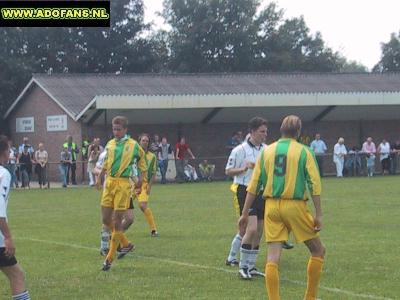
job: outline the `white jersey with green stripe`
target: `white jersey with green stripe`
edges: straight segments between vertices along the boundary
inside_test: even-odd
[[[254,145],[248,140],[247,140],[233,149],[230,155],[226,166],[226,170],[244,167],[247,162],[255,163],[258,157],[260,152],[267,146],[263,144],[259,146]],[[253,169],[248,169],[247,171],[242,173],[235,176],[233,182],[240,185],[248,186],[250,180],[253,173]]]

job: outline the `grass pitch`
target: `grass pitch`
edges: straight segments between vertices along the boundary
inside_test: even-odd
[[[136,244],[136,250],[120,261],[116,261],[109,272],[100,271],[103,259],[98,253],[100,232],[99,192],[88,188],[18,191],[12,191],[8,210],[10,225],[17,249],[17,257],[25,271],[32,299],[261,299],[265,299],[264,280],[259,278],[244,282],[237,277],[237,269],[224,266],[224,262],[236,229],[236,218],[232,205],[232,195],[229,189],[230,182],[158,185],[153,188],[149,204],[153,211],[160,234],[159,238],[151,238],[149,228],[139,208],[135,210],[136,221],[126,234]],[[400,299],[400,268],[399,253],[400,237],[398,229],[400,217],[400,190],[399,177],[375,177],[377,178],[324,179],[322,200],[324,213],[324,227],[321,236],[328,250],[319,296],[323,299]],[[296,245],[295,249],[283,253],[280,268],[282,300],[302,299],[304,293],[308,255],[304,245]],[[4,276],[0,275],[0,299],[10,299],[8,284]],[[257,266],[264,270],[265,244],[262,244]]]

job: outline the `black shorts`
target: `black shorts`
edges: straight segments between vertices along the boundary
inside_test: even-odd
[[[9,257],[4,254],[6,248],[2,247],[0,249],[0,267],[9,267],[13,266],[17,264],[17,260],[16,260],[15,256]]]
[[[258,220],[263,220],[264,218],[265,204],[265,200],[262,196],[262,192],[256,196],[249,213],[250,216],[257,216]],[[237,197],[240,210],[240,215],[242,215],[243,208],[244,206],[247,193],[246,188],[247,190],[247,186],[242,185],[238,185],[237,192]]]
[[[133,200],[132,196],[131,198],[130,196],[130,201],[128,209],[134,209]]]

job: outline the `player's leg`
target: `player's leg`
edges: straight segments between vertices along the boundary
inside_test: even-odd
[[[244,228],[239,228],[239,230],[233,239],[231,243],[231,247],[227,258],[225,262],[227,266],[237,266],[239,263],[237,259],[237,253],[239,253],[242,242],[242,239],[245,234],[246,227],[242,227]],[[245,196],[245,187],[238,186],[237,184],[232,184],[230,189],[234,194],[233,200],[233,204],[238,216],[240,216],[242,212],[244,204]]]
[[[315,238],[304,242],[308,248],[310,252],[311,256],[308,263],[307,270],[307,287],[305,295],[305,300],[312,300],[316,299],[319,285],[323,266],[325,253],[325,248],[322,243],[319,237]]]
[[[6,276],[9,280],[12,294],[13,300],[29,300],[30,298],[29,293],[26,288],[25,283],[25,278],[23,270],[21,268],[18,263],[13,264],[15,265],[10,266],[0,267],[0,269]]]
[[[122,225],[123,229],[124,232],[128,230],[131,225],[133,224],[134,220],[134,212],[133,208],[129,208],[126,212],[124,217],[122,221]]]
[[[279,271],[278,267],[280,258],[282,251],[282,242],[269,242],[267,246],[267,262],[265,268],[265,281],[268,295],[268,299],[273,300],[280,300],[279,287],[280,283],[279,282]]]
[[[253,242],[258,234],[257,227],[257,215],[249,215],[248,222],[245,233],[243,237],[241,246],[240,251],[239,272],[239,276],[243,279],[252,279],[249,271],[255,256],[255,252],[253,248]]]
[[[103,257],[107,255],[109,250],[109,246],[113,224],[113,209],[110,207],[104,207],[104,205],[101,209],[102,213],[102,228],[101,232],[100,249],[100,253]]]
[[[155,221],[154,216],[151,209],[148,206],[149,195],[147,193],[147,184],[143,184],[141,192],[138,197],[139,206],[142,212],[143,212],[147,222],[151,230],[151,236],[153,237],[157,237],[158,235],[157,227]]]

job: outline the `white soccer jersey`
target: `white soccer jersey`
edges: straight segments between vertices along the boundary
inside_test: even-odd
[[[260,152],[266,146],[262,143],[259,147],[252,144],[248,141],[246,141],[241,144],[235,147],[232,151],[230,155],[226,166],[226,170],[234,168],[239,168],[244,167],[247,162],[255,163]],[[254,169],[248,169],[247,171],[234,176],[234,183],[247,186],[249,183]]]
[[[0,218],[5,218],[7,222],[7,207],[9,195],[10,186],[11,180],[11,176],[8,170],[2,166],[0,166]],[[4,241],[4,237],[1,231],[0,232],[0,247],[4,247],[5,246]]]
[[[100,169],[100,171],[103,167],[104,163],[107,153],[107,152],[105,149],[99,156],[98,161],[96,163],[96,168]]]

